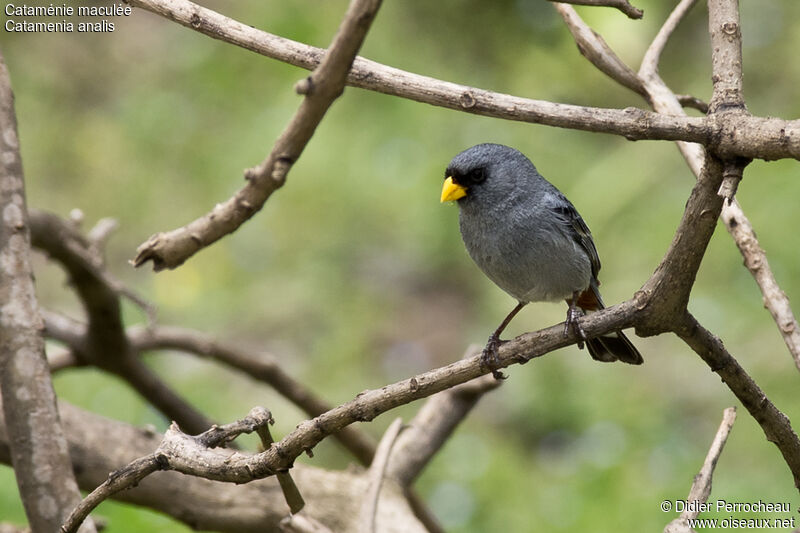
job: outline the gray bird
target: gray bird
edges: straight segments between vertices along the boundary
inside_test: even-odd
[[[456,155],[446,170],[440,202],[458,201],[461,234],[468,253],[477,265],[494,283],[519,302],[490,337],[482,356],[482,364],[491,369],[496,377],[503,377],[496,369],[497,350],[500,344],[499,336],[517,313],[529,302],[566,300],[568,308],[564,334],[572,327],[581,340],[578,345],[582,348],[584,339],[591,357],[599,361],[610,362],[619,360],[631,364],[642,364],[643,358],[621,330],[587,339],[578,321],[584,312],[605,308],[598,289],[599,258],[588,227],[569,200],[554,186],[542,177],[528,158],[516,149],[497,144],[479,144]]]

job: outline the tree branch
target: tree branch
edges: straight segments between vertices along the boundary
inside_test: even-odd
[[[557,12],[562,16],[578,47],[580,53],[602,72],[620,84],[647,98],[648,96],[641,79],[619,58],[602,37],[584,23],[572,6],[562,3],[554,3]]]
[[[172,472],[157,471],[133,488],[117,493],[114,499],[156,510],[184,523],[195,530],[235,533],[279,533],[281,521],[289,511],[284,502],[276,479],[272,478],[241,485],[216,482]],[[81,488],[90,491],[106,481],[108,473],[156,450],[163,436],[151,430],[139,428],[85,411],[62,401],[59,406],[77,478]],[[354,529],[361,499],[366,489],[365,475],[352,471],[328,471],[299,463],[291,471],[309,500],[309,504],[301,513],[333,527],[335,531],[350,531]],[[382,492],[382,499],[378,511],[389,533],[423,533],[424,529],[413,515],[401,491],[387,485]],[[8,463],[8,436],[0,409],[0,462]]]
[[[310,420],[300,423],[295,430],[264,452],[253,456],[223,452],[213,460],[219,464],[225,464],[224,468],[209,469],[210,460],[197,461],[191,456],[169,456],[169,468],[190,475],[202,475],[214,480],[241,483],[269,476],[292,466],[296,457],[312,448],[327,436],[356,421],[369,421],[381,414],[400,405],[437,393],[485,374],[487,370],[480,364],[480,356],[475,356],[375,390],[364,391],[352,400]],[[498,367],[503,368],[516,363],[521,363],[577,341],[573,331],[565,337],[563,324],[520,336],[502,345],[498,354]],[[636,312],[637,304],[635,299],[590,315],[582,319],[582,327],[589,337],[608,331],[621,329],[630,325]]]
[[[632,19],[641,19],[643,16],[643,11],[630,4],[627,0],[560,0],[564,3],[569,4],[589,6],[612,7],[617,9]],[[556,0],[549,0],[555,2]]]
[[[458,426],[485,393],[499,387],[503,382],[486,375],[431,396],[400,436],[392,453],[387,472],[387,477],[394,479],[404,487],[409,487],[444,444]],[[479,352],[480,348],[470,347],[464,357],[473,357]]]
[[[10,453],[20,494],[31,528],[36,531],[55,531],[63,519],[81,498],[66,448],[66,441],[55,402],[55,395],[50,378],[42,332],[43,326],[36,299],[30,257],[29,219],[25,199],[24,179],[11,84],[4,58],[0,55],[0,175],[0,328],[0,384],[5,415],[8,425]],[[85,533],[96,531],[93,522],[86,522]]]
[[[300,408],[311,417],[317,416],[332,408],[313,392],[294,379],[281,368],[273,356],[265,353],[253,353],[233,343],[219,341],[204,333],[183,328],[164,326],[134,327],[128,329],[128,335],[135,350],[139,352],[149,350],[173,349],[208,357],[239,370],[251,377],[267,384]],[[353,427],[348,427],[332,435],[364,465],[369,465],[374,454],[375,444],[369,436]]]
[[[636,322],[636,333],[642,335],[651,335],[671,331],[681,323],[697,273],[709,242],[714,232],[719,214],[722,208],[722,199],[716,194],[722,179],[722,164],[712,156],[706,156],[704,167],[688,199],[684,213],[668,250],[654,273],[639,291],[646,296],[646,304]]]
[[[722,219],[733,238],[744,260],[744,264],[753,276],[761,290],[764,305],[770,313],[780,332],[798,370],[800,370],[800,326],[792,310],[788,297],[778,284],[771,269],[765,252],[759,244],[752,226],[747,218],[742,212],[737,201],[723,208]]]
[[[769,266],[765,252],[760,246],[752,226],[736,200],[734,196],[723,204],[721,217],[744,259],[745,264],[753,276],[762,293],[765,307],[769,310],[792,356],[796,366],[800,371],[800,325],[794,315],[787,296],[780,288]],[[669,16],[646,52],[639,71],[643,86],[655,111],[672,115],[686,115],[678,98],[658,75],[658,64],[664,47],[677,26],[697,0],[682,0]],[[583,47],[595,47],[595,51],[585,55],[589,58],[604,54],[603,44],[584,37],[595,33],[570,8],[559,10],[576,40],[580,39]],[[705,156],[701,146],[696,144],[677,141],[678,147],[695,176],[700,177]]]
[[[695,477],[686,500],[686,501],[706,503],[711,491],[713,473],[736,418],[736,407],[731,407],[724,410],[722,421],[716,433],[700,471]],[[664,529],[664,533],[688,533],[692,531],[688,524],[688,520],[695,519],[699,514],[699,507],[692,505],[691,510],[685,509],[680,516],[669,523]]]
[[[711,237],[723,200],[716,194],[722,177],[721,164],[709,156],[704,172],[691,194],[682,220],[672,244],[660,266],[634,299],[582,318],[583,329],[588,337],[636,325],[638,331],[651,334],[685,326],[686,302],[704,251]],[[368,421],[387,410],[436,393],[484,374],[486,370],[480,363],[480,357],[473,357],[379,389],[361,393],[353,400],[301,424],[279,442],[257,456],[225,456],[223,468],[208,470],[209,461],[197,462],[190,457],[169,457],[169,467],[189,475],[211,475],[213,479],[240,483],[267,476],[291,467],[296,457],[312,448],[328,435],[356,421]],[[563,326],[559,325],[533,333],[523,335],[502,345],[498,354],[498,367],[502,368],[514,363],[520,363],[576,341],[574,332],[570,331],[565,338]],[[734,392],[741,396],[741,383],[725,381]],[[796,439],[787,439],[780,446],[800,445]]]
[[[305,506],[305,502],[289,472],[278,472],[276,476],[291,514],[298,514]],[[249,414],[250,417],[258,416],[267,420],[267,424],[260,424],[256,427],[256,431],[259,436],[261,441],[262,449],[267,449],[275,442],[268,427],[274,423],[270,412],[262,407],[255,407]]]
[[[709,107],[712,113],[731,109],[740,112],[746,112],[742,90],[742,63],[741,32],[739,20],[738,0],[709,0],[709,32],[711,37],[713,94]]]
[[[244,172],[248,184],[230,199],[218,205],[209,213],[185,226],[169,232],[155,234],[138,247],[133,263],[137,267],[151,260],[155,271],[177,267],[198,251],[234,231],[260,209],[272,193],[283,185],[288,171],[297,160],[332,103],[342,93],[350,67],[363,42],[382,0],[352,0],[337,33],[319,65],[310,76],[297,85],[297,91],[305,96],[298,110],[274,145],[268,157],[260,165]],[[193,11],[191,18],[193,27],[200,27],[206,23]],[[175,10],[181,10],[181,4],[172,2]]]
[[[658,67],[662,53],[667,43],[679,24],[685,17],[694,5],[696,4],[697,0],[682,0],[670,14],[662,26],[644,55],[640,66],[639,75],[642,79],[658,75]]]
[[[31,210],[31,227],[32,243],[61,265],[67,273],[71,284],[77,293],[88,317],[88,324],[84,325],[71,319],[46,312],[48,332],[69,345],[78,360],[85,364],[92,364],[121,378],[171,420],[176,420],[189,431],[199,434],[214,423],[174,392],[137,357],[129,342],[123,326],[120,297],[120,285],[106,271],[97,252],[75,227],[54,214]],[[84,333],[81,340],[75,337],[81,334],[81,329]]]
[[[362,502],[360,513],[359,533],[376,533],[377,529],[377,509],[381,490],[392,451],[399,435],[403,429],[402,419],[396,418],[386,431],[377,448],[374,460],[368,471],[368,489]]]
[[[676,331],[677,335],[692,348],[735,394],[751,415],[759,424],[764,432],[768,441],[773,442],[782,454],[794,477],[795,486],[800,488],[800,441],[793,429],[787,416],[779,410],[775,406],[747,373],[742,368],[736,360],[724,347],[722,341],[700,325],[694,317],[687,312],[683,326]]]
[[[528,99],[457,84],[411,73],[362,58],[356,57],[347,79],[349,85],[437,106],[484,116],[580,130],[620,135],[632,140],[680,140],[715,146],[717,154],[772,160],[786,157],[800,159],[800,121],[748,116],[722,122],[703,117],[675,117],[645,111],[637,108],[617,109],[595,108]],[[129,4],[141,7],[208,36],[305,69],[314,69],[322,56],[323,50],[258,30],[186,0],[129,0]]]
[[[175,423],[170,426],[156,452],[147,455],[110,474],[107,480],[88,495],[70,514],[61,527],[62,533],[74,533],[89,513],[105,500],[120,491],[137,485],[145,478],[156,471],[169,469],[169,454],[186,454],[201,460],[206,459],[212,464],[217,457],[224,456],[225,452],[213,453],[214,448],[227,444],[243,433],[252,433],[273,420],[268,410],[256,406],[244,419],[222,426],[215,426],[199,435],[192,437],[180,432]],[[210,468],[219,467],[217,463],[205,467]]]
[[[167,349],[173,349],[211,358],[221,363],[237,369],[251,377],[269,385],[312,418],[332,409],[330,405],[282,370],[273,356],[269,354],[252,352],[233,343],[220,341],[204,333],[179,327],[163,326],[140,327],[136,326],[127,329],[131,343],[137,351]],[[363,466],[370,466],[374,455],[376,444],[368,434],[353,426],[347,426],[332,434]],[[425,504],[412,489],[408,489],[406,495],[416,515],[430,532],[441,532],[442,530],[435,518]],[[432,433],[437,432],[436,428],[431,428]]]

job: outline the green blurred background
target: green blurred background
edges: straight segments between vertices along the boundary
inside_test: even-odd
[[[455,153],[479,142],[500,142],[521,149],[573,202],[591,227],[603,262],[603,293],[607,304],[631,297],[654,269],[668,246],[694,180],[674,146],[478,117],[351,88],[335,103],[282,188],[249,223],[172,273],[132,269],[128,263],[137,245],[157,231],[175,228],[207,211],[242,185],[242,170],[261,161],[300,103],[291,86],[306,72],[201,35],[138,9],[130,18],[116,18],[112,34],[0,34],[15,93],[29,204],[65,215],[74,207],[83,210],[88,228],[101,217],[116,217],[121,225],[108,247],[108,269],[157,305],[159,322],[192,327],[274,353],[291,373],[333,403],[459,358],[469,343],[481,343],[514,303],[470,262],[459,238],[456,207],[438,204],[444,168]],[[725,408],[739,402],[695,354],[672,336],[634,340],[647,361],[642,367],[596,364],[573,346],[508,372],[511,378],[482,402],[420,478],[418,488],[449,531],[575,531],[659,530],[676,515],[659,511],[660,501],[685,498]],[[373,60],[442,79],[531,98],[604,107],[645,106],[639,97],[608,80],[582,58],[552,6],[544,0],[460,1],[385,2],[361,53]],[[689,309],[717,334],[778,406],[793,419],[800,419],[797,371],[732,240],[719,225],[698,277]],[[751,113],[791,118],[799,116],[800,3],[795,0],[742,1],[746,98]],[[754,225],[782,289],[797,301],[800,181],[795,161],[750,164],[737,197]],[[171,353],[148,356],[148,362],[196,406],[220,422],[242,417],[254,404],[268,406],[277,417],[276,437],[294,428],[304,415],[266,387],[206,361]],[[799,502],[788,467],[743,408],[716,471],[712,500]],[[347,1],[272,0],[203,3],[254,27],[310,44],[326,47],[346,7]],[[118,380],[84,368],[58,373],[54,383],[61,398],[107,416],[164,429],[167,422]],[[660,74],[675,91],[709,99],[711,86],[706,7],[701,2],[677,31],[665,52]],[[580,13],[634,69],[674,2],[637,0],[646,18],[633,22],[615,10],[579,8]],[[98,509],[112,532],[189,530],[164,516],[111,502]],[[38,292],[44,306],[79,316],[80,308],[58,267],[37,259]],[[564,305],[531,304],[509,327],[510,336],[563,321]],[[10,467],[0,467],[0,519],[25,521]],[[351,458],[329,439],[301,462],[342,469]],[[360,427],[376,436],[398,415],[410,420],[419,405],[413,403]],[[130,325],[145,320],[138,308],[127,304],[125,314]],[[784,516],[735,514],[745,518],[788,518]]]

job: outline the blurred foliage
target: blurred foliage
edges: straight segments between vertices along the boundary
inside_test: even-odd
[[[630,297],[655,268],[669,243],[694,180],[674,146],[477,117],[351,88],[332,108],[283,187],[246,226],[171,273],[131,269],[126,261],[150,234],[187,223],[241,186],[242,169],[260,162],[300,102],[291,87],[306,72],[214,40],[137,9],[110,34],[0,34],[14,88],[30,205],[66,214],[75,207],[84,211],[88,228],[100,217],[117,217],[121,227],[108,246],[109,270],[158,305],[160,322],[193,327],[273,352],[289,371],[333,403],[458,358],[470,342],[481,343],[514,303],[475,269],[460,244],[455,208],[437,203],[444,168],[455,153],[478,142],[500,142],[520,148],[574,202],[592,229],[603,261],[603,292],[609,304]],[[573,347],[509,371],[510,379],[481,403],[419,480],[419,488],[450,531],[528,531],[535,522],[547,530],[658,530],[675,515],[658,510],[661,500],[685,498],[726,406],[739,403],[689,348],[670,336],[634,340],[647,360],[642,368],[597,364]],[[542,0],[385,2],[362,53],[383,63],[451,81],[533,98],[606,107],[645,106],[641,99],[610,82],[583,59],[550,4]],[[690,308],[729,348],[783,412],[798,421],[797,373],[733,243],[720,226],[699,273]],[[742,1],[746,98],[751,113],[792,118],[799,116],[800,3],[794,0]],[[754,224],[783,290],[797,301],[800,210],[796,209],[800,186],[796,161],[782,161],[750,165],[737,197]],[[153,354],[148,360],[168,382],[213,418],[228,422],[260,403],[277,415],[276,437],[290,431],[304,415],[268,389],[208,362],[174,354]],[[798,502],[789,470],[743,409],[718,466],[712,500]],[[206,2],[208,6],[256,27],[320,47],[327,45],[346,6],[346,1],[270,0],[259,2]],[[60,373],[54,381],[60,397],[104,415],[164,429],[166,422],[117,379],[79,368]],[[681,25],[666,50],[660,72],[675,91],[709,99],[711,86],[706,11],[701,3]],[[646,18],[633,22],[614,10],[578,8],[582,15],[634,69],[674,2],[638,0]],[[165,517],[109,502],[98,511],[110,520],[108,532],[186,529]],[[81,310],[58,268],[37,259],[38,289],[43,305],[80,316]],[[509,335],[563,321],[563,305],[531,304],[512,324]],[[0,467],[0,517],[24,521],[9,467]],[[338,469],[351,459],[330,439],[303,462]],[[409,419],[418,406],[413,404],[361,428],[377,436],[397,413]],[[130,324],[144,321],[141,311],[126,303],[125,314]]]

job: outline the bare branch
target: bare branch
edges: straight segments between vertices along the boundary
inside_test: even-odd
[[[794,476],[795,486],[800,488],[800,442],[785,414],[778,410],[765,394],[725,348],[721,340],[705,329],[691,314],[687,313],[684,326],[675,332],[693,349],[736,395],[754,419],[758,422],[765,434],[768,441],[772,442],[777,446]]]
[[[722,180],[722,163],[713,157],[707,155],[702,171],[688,200],[681,221],[670,246],[655,272],[639,291],[647,295],[648,305],[658,304],[650,313],[645,309],[643,315],[637,319],[636,333],[642,335],[652,335],[671,330],[679,324],[687,307],[691,289],[701,262],[716,227],[723,201],[716,193]]]
[[[800,159],[800,121],[786,121],[774,118],[742,117],[722,123],[702,117],[678,117],[649,112],[637,108],[617,109],[595,108],[528,99],[457,84],[411,73],[358,57],[354,62],[347,80],[349,85],[450,109],[485,116],[573,129],[621,135],[631,140],[679,140],[704,144],[714,144],[718,153],[751,158],[776,159],[788,157]],[[258,30],[185,0],[128,0],[131,4],[141,7],[209,36],[306,69],[313,69],[320,61],[323,50]]]
[[[770,312],[792,356],[796,366],[800,371],[800,326],[792,311],[788,298],[780,288],[769,266],[765,252],[760,246],[751,224],[737,201],[734,199],[724,203],[721,217],[744,259],[745,264],[753,276],[763,296],[764,304]],[[656,73],[656,65],[653,60],[647,61],[648,56],[655,57],[656,53],[650,53],[656,42],[651,46],[639,72],[646,80],[648,91],[659,97],[653,97],[653,104],[656,111],[673,114],[684,113],[679,105],[675,102],[671,92]],[[698,145],[678,142],[679,148],[693,172],[699,177],[703,158],[702,151]],[[665,25],[674,27],[690,7],[694,0],[683,0],[671,15]],[[659,35],[666,33],[663,28]]]
[[[159,457],[155,453],[139,459],[121,469],[111,473],[107,481],[90,493],[69,515],[60,528],[61,533],[72,533],[77,531],[91,511],[104,501],[117,492],[136,485],[150,474],[161,469]]]
[[[744,258],[745,264],[753,275],[762,293],[765,305],[772,315],[799,371],[800,369],[800,326],[792,311],[788,298],[780,288],[769,266],[765,253],[759,244],[752,226],[734,197],[732,202],[725,202],[721,214],[722,219]],[[684,115],[681,102],[658,75],[658,63],[662,49],[679,22],[684,18],[696,0],[682,0],[668,18],[646,53],[639,72],[654,109],[660,113],[675,115]],[[700,145],[678,141],[678,147],[695,176],[700,177],[705,156]],[[571,24],[579,27],[581,34],[591,31],[579,17],[572,17]]]
[[[648,48],[644,56],[640,67],[639,74],[642,78],[654,77],[658,75],[658,67],[662,53],[669,39],[672,35],[679,24],[685,17],[694,5],[696,4],[697,0],[682,0],[670,14],[664,23]]]
[[[73,352],[70,350],[62,348],[63,349],[47,350],[47,359],[51,374],[67,368],[77,367],[81,365],[80,361],[75,357]]]
[[[268,157],[260,165],[244,172],[248,183],[230,199],[216,206],[211,212],[181,228],[152,236],[138,248],[133,263],[137,267],[152,259],[155,271],[175,268],[198,251],[235,230],[259,210],[273,192],[284,184],[288,171],[297,160],[330,106],[342,92],[352,63],[381,4],[381,0],[352,0],[338,31],[320,64],[302,85],[305,96],[298,110],[274,145]],[[196,12],[192,14],[194,26],[201,26],[207,23]]]
[[[278,530],[278,525],[289,511],[284,502],[276,479],[270,478],[242,485],[216,482],[166,471],[152,473],[135,487],[115,494],[115,499],[156,510],[184,523],[195,530],[235,533],[259,533]],[[59,406],[77,479],[82,489],[90,491],[107,480],[109,472],[153,452],[158,446],[163,436],[151,429],[139,428],[85,411],[62,401]],[[329,471],[299,463],[291,471],[311,503],[300,514],[332,526],[334,531],[350,531],[356,528],[359,506],[367,485],[364,474],[353,470]],[[390,484],[383,488],[380,508],[380,523],[385,525],[387,533],[422,533],[424,529],[414,516],[402,493]],[[0,409],[0,462],[8,463],[8,437]]]
[[[555,3],[555,8],[562,17],[573,37],[581,54],[585,57],[596,67],[608,76],[622,85],[643,96],[647,97],[642,81],[614,52],[608,45],[602,37],[586,25],[571,6],[564,3]]]
[[[278,472],[276,476],[291,514],[299,513],[305,507],[305,502],[298,489],[289,472]],[[262,407],[257,407],[250,411],[250,416],[256,414],[266,418],[269,423],[260,425],[255,429],[261,440],[262,448],[267,449],[275,442],[268,427],[274,423],[271,414]]]
[[[213,448],[227,444],[243,433],[251,433],[272,421],[271,414],[265,408],[255,407],[244,419],[222,426],[215,426],[195,437],[187,436],[179,430],[174,422],[166,433],[157,451],[134,461],[126,466],[110,474],[108,479],[88,495],[73,511],[61,527],[62,533],[73,533],[93,509],[117,492],[135,486],[155,471],[169,469],[170,454],[188,453],[195,457],[205,456],[212,463],[226,453],[213,453]]]
[[[695,477],[687,499],[689,501],[707,501],[711,491],[713,473],[736,418],[736,407],[725,408],[723,414],[723,418],[700,471]],[[687,518],[696,518],[699,511],[685,511],[682,517]]]
[[[41,309],[41,315],[45,322],[44,332],[47,337],[57,341],[65,345],[70,349],[75,359],[82,362],[84,364],[88,363],[82,360],[82,355],[87,349],[86,342],[87,326],[83,323],[73,319],[63,314],[54,312],[47,309]]]
[[[708,499],[711,490],[713,473],[720,456],[736,418],[736,407],[731,407],[724,410],[722,422],[716,433],[700,471],[695,477],[686,501],[705,503]],[[664,529],[664,533],[689,533],[693,531],[689,526],[688,521],[697,518],[700,511],[697,505],[688,506],[678,518],[671,521]]]
[[[65,343],[72,349],[77,359],[86,364],[91,364],[119,376],[164,414],[168,419],[177,421],[190,432],[199,433],[210,427],[213,423],[174,392],[138,358],[131,347],[123,326],[120,299],[120,286],[106,270],[99,255],[75,227],[54,214],[31,210],[31,232],[33,245],[42,250],[55,260],[67,271],[72,285],[78,294],[88,316],[88,325],[83,325],[73,320],[48,313],[48,333]],[[85,333],[82,339],[76,339],[82,329]]]
[[[267,450],[255,457],[221,451],[217,457],[199,459],[187,454],[168,454],[170,468],[186,474],[208,476],[212,479],[239,483],[268,476],[291,467],[296,457],[315,446],[325,437],[356,421],[368,421],[386,411],[484,375],[488,370],[480,364],[480,357],[472,357],[375,390],[365,391],[352,400],[310,420],[300,423],[297,428]],[[635,325],[639,331],[649,334],[680,328],[681,334],[691,345],[692,335],[686,332],[686,302],[702,256],[712,234],[722,202],[716,192],[722,179],[721,165],[713,158],[707,158],[706,168],[689,198],[685,213],[669,251],[653,276],[633,299],[582,318],[582,325],[587,337]],[[498,368],[524,362],[577,340],[573,331],[564,336],[563,325],[557,325],[540,331],[523,335],[502,345],[498,354]],[[756,385],[745,375],[746,379],[726,380],[726,384],[741,398],[750,394]],[[786,421],[779,447],[789,455],[800,444]],[[776,422],[755,416],[771,436]],[[785,416],[772,406],[772,416]]]
[[[742,62],[741,31],[739,20],[738,0],[709,0],[709,31],[711,36],[713,96],[709,105],[711,112],[733,109],[742,112],[746,112],[742,90]]]
[[[143,327],[135,326],[128,329],[128,333],[131,343],[136,351],[167,349],[173,349],[211,358],[221,363],[237,369],[251,377],[269,385],[304,411],[308,416],[315,417],[333,408],[307,388],[283,371],[274,356],[260,351],[252,351],[233,343],[216,340],[213,336],[185,328],[166,326]],[[332,434],[361,464],[367,466],[371,463],[375,450],[375,444],[370,436],[354,426],[347,426]],[[424,503],[413,490],[407,490],[406,495],[415,513],[430,532],[442,530]]]
[[[42,333],[43,325],[36,298],[30,261],[31,244],[22,165],[11,84],[4,58],[0,55],[0,167],[0,325],[0,385],[9,437],[9,445],[17,483],[28,520],[34,531],[55,531],[62,520],[81,498],[66,448],[66,441],[55,402],[55,395],[50,378]],[[88,522],[85,529],[86,533],[95,531],[94,523]]]
[[[133,327],[128,329],[128,334],[136,351],[167,349],[173,349],[208,357],[239,370],[251,377],[267,384],[300,408],[311,417],[317,416],[331,409],[331,406],[284,371],[277,362],[274,356],[261,352],[252,352],[233,343],[219,341],[204,333],[179,327],[157,326],[152,328]],[[369,465],[374,454],[375,444],[367,434],[354,427],[348,427],[332,435],[364,465]]]
[[[770,267],[765,251],[761,248],[749,220],[744,215],[735,199],[732,205],[726,207],[721,215],[722,219],[737,245],[744,260],[744,264],[756,281],[762,293],[764,305],[772,316],[798,370],[800,370],[800,326],[793,312],[788,298],[778,284]]]
[[[369,487],[362,502],[360,514],[360,523],[359,532],[364,533],[373,533],[377,531],[376,526],[377,510],[381,487],[386,476],[386,471],[392,451],[399,434],[403,428],[402,419],[396,418],[386,431],[377,448],[374,460],[368,471]]]
[[[498,387],[503,383],[487,375],[474,380],[446,390],[430,397],[400,436],[392,454],[387,473],[387,477],[394,479],[404,487],[410,486],[424,468],[452,434],[457,426],[467,415],[485,393]],[[465,357],[473,357],[480,352],[480,348],[472,346],[466,352]]]
[[[560,0],[568,4],[589,6],[612,7],[617,9],[632,19],[641,19],[643,16],[643,11],[630,4],[627,0]],[[556,0],[549,0],[555,2]]]
[[[699,98],[692,95],[684,94],[675,94],[676,97],[682,107],[687,108],[692,108],[698,110],[704,114],[708,113],[709,108],[708,104]]]

